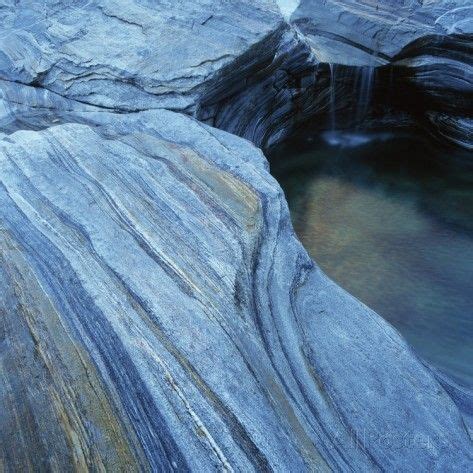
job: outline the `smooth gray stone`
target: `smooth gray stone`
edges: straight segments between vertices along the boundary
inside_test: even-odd
[[[206,126],[183,115],[164,110],[122,115],[99,112],[79,112],[77,120],[88,124],[65,124],[38,131],[22,130],[0,140],[1,303],[4,337],[1,345],[2,465],[8,471],[19,471],[31,465],[47,469],[179,470],[306,471],[338,470],[467,471],[473,467],[472,442],[454,402],[391,326],[327,278],[313,263],[294,235],[283,191],[269,173],[263,153],[241,138]]]
[[[205,90],[207,84],[222,68],[278,27],[283,20],[278,7],[273,0],[257,0],[250,2],[243,0],[202,0],[184,1],[164,0],[157,2],[142,0],[79,0],[68,6],[53,0],[42,2],[31,0],[4,1],[0,13],[2,28],[0,35],[0,78],[47,89],[67,98],[115,110],[133,111],[154,108],[165,108],[177,110],[192,110],[200,93]]]
[[[75,112],[101,112],[104,110],[99,107],[92,106],[73,100],[65,98],[44,88],[25,85],[0,79],[0,130],[4,133],[11,133],[18,130],[25,129],[38,129],[47,128],[52,125],[65,121],[75,121]]]
[[[356,1],[350,0],[301,0],[297,8],[291,15],[291,22],[297,25],[307,37],[320,61],[350,65],[377,65],[386,63],[409,43],[421,37],[435,34],[439,35],[473,33],[473,6],[469,0],[445,0],[426,2],[415,0]]]
[[[94,2],[3,2],[0,14],[3,30],[0,34],[0,396],[0,470],[225,471],[402,470],[472,470],[472,442],[454,398],[464,413],[470,412],[470,397],[458,388],[443,388],[392,327],[321,274],[294,236],[283,192],[269,173],[265,156],[254,144],[266,147],[281,139],[305,119],[322,117],[330,107],[331,76],[327,65],[321,65],[304,35],[286,22],[274,1],[136,1]],[[439,109],[429,115],[461,143],[467,119]],[[234,134],[204,125],[204,121]]]

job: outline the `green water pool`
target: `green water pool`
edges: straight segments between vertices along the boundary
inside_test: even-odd
[[[444,148],[420,133],[384,132],[365,134],[357,132],[329,133],[324,136],[312,136],[307,131],[281,144],[269,153],[271,171],[284,189],[290,208],[295,230],[305,247],[320,267],[334,280],[394,325],[423,358],[465,385],[473,387],[473,170],[466,163],[473,162],[473,154],[451,148]]]

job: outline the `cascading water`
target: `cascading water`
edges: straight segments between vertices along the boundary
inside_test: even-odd
[[[331,133],[334,134],[335,132],[335,126],[336,122],[335,113],[335,65],[331,63],[329,63],[330,75],[330,111],[331,129]]]
[[[336,88],[335,79],[335,65],[329,62],[330,79],[329,86],[330,96],[329,111],[330,123],[330,127],[329,131],[325,134],[325,138],[327,142],[333,145],[338,145],[339,141],[336,130],[336,121],[335,98],[335,86]]]
[[[324,139],[331,145],[344,145],[347,140],[350,144],[354,137],[357,143],[359,141],[361,125],[368,115],[372,104],[375,83],[376,69],[375,65],[363,66],[343,67],[332,63],[328,63],[328,117],[327,130],[323,135]],[[344,114],[339,123],[337,123],[337,106],[339,110],[344,110]],[[340,129],[346,128],[347,124],[353,128],[352,132],[344,132],[340,132]],[[347,98],[351,87],[353,100]],[[337,103],[336,95],[339,95],[339,102]],[[355,137],[353,131],[356,131]]]
[[[365,119],[368,113],[372,97],[375,73],[375,67],[370,65],[371,66],[364,66],[359,68],[358,73],[359,81],[357,81],[358,97],[356,108],[356,121],[358,125]]]

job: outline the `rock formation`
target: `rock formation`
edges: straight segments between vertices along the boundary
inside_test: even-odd
[[[465,35],[452,34],[444,36],[434,35],[421,38],[411,43],[400,51],[393,59],[389,74],[395,78],[392,84],[392,90],[398,103],[403,104],[404,110],[409,108],[416,113],[422,113],[434,126],[441,136],[467,149],[473,149],[473,85],[472,81],[473,73],[473,34]]]
[[[386,64],[407,45],[422,37],[434,35],[467,34],[472,32],[473,24],[473,7],[468,0],[448,0],[432,1],[412,0],[357,1],[349,0],[301,0],[296,10],[292,13],[291,21],[303,31],[320,59],[326,62],[361,66],[369,64],[374,65]]]
[[[350,0],[302,0],[291,16],[291,23],[303,32],[318,61],[352,67],[351,80],[345,81],[344,87],[354,91],[359,96],[366,96],[366,89],[382,89],[377,98],[389,97],[388,105],[391,113],[393,104],[397,112],[404,110],[413,115],[418,123],[426,122],[430,129],[446,139],[466,148],[473,148],[472,122],[473,98],[473,7],[468,0],[444,0],[432,2],[395,0],[354,2]],[[360,114],[353,110],[353,104],[341,102],[340,106],[352,111],[353,119],[360,120]],[[356,76],[360,74],[360,68],[366,79],[356,82]],[[337,96],[345,97],[349,95],[341,89]]]
[[[0,12],[4,29],[0,37],[0,309],[2,324],[0,351],[0,468],[4,471],[44,470],[177,471],[238,470],[242,471],[397,470],[468,471],[473,465],[471,432],[467,428],[472,405],[466,392],[444,380],[448,393],[390,325],[327,278],[310,259],[294,235],[284,195],[270,174],[263,152],[240,135],[266,147],[330,103],[325,72],[305,38],[285,21],[271,0],[245,1],[131,2],[76,2],[71,8],[56,2],[10,2]]]
[[[3,79],[51,91],[66,98],[116,111],[133,111],[163,108],[190,112],[195,106],[197,98],[220,69],[277,28],[283,22],[278,8],[271,0],[258,0],[253,4],[240,0],[230,2],[206,0],[187,2],[163,1],[159,2],[106,0],[101,2],[80,0],[70,7],[54,1],[39,3],[26,1],[10,2],[0,12],[4,30],[0,36],[0,74]]]

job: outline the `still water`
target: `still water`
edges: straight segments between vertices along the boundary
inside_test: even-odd
[[[394,325],[422,357],[464,385],[473,386],[473,171],[461,164],[473,159],[473,155],[454,149],[443,149],[424,136],[404,133],[340,134],[331,132],[323,137],[298,136],[272,150],[270,154],[271,171],[284,189],[290,208],[295,230],[305,247],[322,269],[338,283]]]

